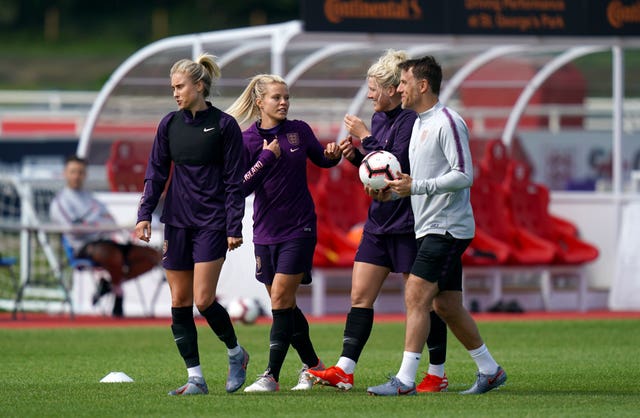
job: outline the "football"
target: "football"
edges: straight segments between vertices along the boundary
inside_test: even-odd
[[[231,300],[227,307],[227,311],[232,321],[247,324],[254,324],[258,318],[262,313],[261,305],[257,299],[247,298],[239,298]]]
[[[359,177],[363,184],[370,187],[375,190],[384,190],[387,186],[384,179],[395,180],[397,172],[401,171],[401,167],[397,158],[390,152],[382,150],[378,150],[370,153],[365,156],[359,168]]]

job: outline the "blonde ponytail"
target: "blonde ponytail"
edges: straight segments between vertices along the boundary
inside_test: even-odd
[[[214,81],[220,78],[221,74],[220,66],[215,62],[216,57],[208,53],[202,53],[195,62],[189,59],[182,59],[176,62],[172,67],[170,71],[170,77],[177,72],[181,72],[187,74],[192,82],[195,84],[203,80],[204,89],[203,94],[205,98],[209,96],[214,85]]]
[[[399,85],[401,72],[398,66],[400,63],[410,58],[406,51],[389,49],[370,67],[366,76],[376,79],[379,85],[384,88],[391,87],[391,86],[396,87]]]
[[[247,86],[241,94],[226,110],[227,113],[236,118],[237,122],[241,125],[248,120],[252,119],[257,120],[260,116],[260,110],[255,100],[264,98],[267,91],[267,86],[273,83],[286,84],[285,80],[280,76],[271,74],[258,74],[252,78]]]

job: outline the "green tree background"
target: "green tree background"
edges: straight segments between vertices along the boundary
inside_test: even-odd
[[[300,0],[180,0],[109,0],[105,1],[79,0],[0,0],[0,90],[99,90],[110,75],[128,56],[149,43],[168,36],[282,22],[301,18]],[[588,86],[590,96],[611,96],[611,57],[609,52],[580,58],[575,62],[588,80],[597,80]],[[626,76],[626,94],[635,97],[640,95],[640,52],[636,49],[625,50]]]
[[[80,0],[0,0],[0,89],[80,89],[97,90],[120,63],[138,49],[154,41],[168,36],[282,22],[300,18],[299,0],[245,0],[239,1],[217,0],[183,0],[179,2],[167,0],[115,0],[99,2]]]

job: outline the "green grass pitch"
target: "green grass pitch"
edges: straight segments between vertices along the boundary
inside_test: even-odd
[[[143,327],[40,329],[0,329],[0,417],[292,417],[565,417],[638,416],[640,410],[639,357],[640,331],[638,320],[612,320],[497,322],[479,322],[480,329],[493,355],[508,373],[509,378],[504,388],[479,396],[464,396],[456,393],[472,385],[476,368],[467,353],[450,333],[446,368],[450,383],[449,392],[398,398],[380,398],[366,395],[367,386],[382,383],[388,374],[397,372],[401,360],[404,329],[402,323],[381,323],[376,325],[356,370],[354,389],[348,392],[317,386],[309,392],[292,392],[287,389],[295,385],[300,362],[296,352],[290,349],[281,377],[281,392],[264,394],[226,393],[224,388],[227,366],[224,348],[207,327],[199,326],[201,362],[210,391],[209,396],[169,397],[167,391],[183,384],[187,376],[168,327]],[[248,372],[248,383],[266,367],[269,325],[237,325],[237,334],[252,356]],[[343,324],[313,324],[311,330],[318,353],[327,365],[334,364],[340,353]],[[135,383],[98,383],[110,371],[123,371],[134,379]],[[426,369],[427,359],[425,355],[422,370]]]

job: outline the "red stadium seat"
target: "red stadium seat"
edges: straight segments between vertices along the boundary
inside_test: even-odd
[[[319,218],[331,219],[340,230],[346,233],[354,226],[365,221],[371,199],[365,194],[363,186],[358,177],[358,169],[349,162],[344,161],[337,166],[329,169],[323,169],[317,182],[316,206]]]
[[[461,258],[464,266],[493,266],[504,265],[512,257],[509,245],[491,236],[490,234],[479,227],[476,227],[475,237]]]
[[[318,178],[315,186],[310,186],[314,199],[318,221],[318,243],[314,257],[314,265],[325,267],[351,267],[358,245],[351,236],[353,227],[364,222],[366,218],[370,199],[364,192],[363,187],[359,180],[356,167],[345,161],[335,167],[328,169],[323,169]]]
[[[476,230],[474,238],[465,252],[462,257],[463,266],[491,266],[504,265],[512,257],[509,245],[491,236],[489,232],[476,225]],[[474,161],[474,175],[476,179],[480,176],[481,172],[478,161]],[[471,190],[473,204],[474,193],[475,189],[473,187]],[[484,205],[480,200],[477,205]],[[474,178],[474,185],[477,183]]]
[[[480,163],[476,166],[482,174],[494,182],[501,183],[504,179],[506,175],[508,165],[510,160],[507,149],[500,139],[495,139],[487,142]]]
[[[523,162],[526,158],[513,159],[508,156],[506,147],[499,141],[488,141],[481,163],[475,165],[475,177],[471,192],[471,200],[476,222],[476,236],[463,256],[465,278],[482,277],[491,291],[491,303],[501,302],[503,297],[503,279],[510,277],[514,280],[524,279],[533,273],[538,277],[542,303],[545,309],[549,310],[551,306],[552,292],[556,278],[573,278],[577,280],[575,285],[578,310],[587,310],[587,294],[588,284],[583,263],[597,257],[597,249],[586,243],[578,244],[577,228],[568,221],[548,214],[549,193],[547,189],[537,185],[532,189],[529,180],[529,166]],[[523,183],[515,185],[513,176],[515,172],[522,174],[518,179]],[[540,236],[542,230],[554,231],[552,235]],[[517,209],[512,206],[518,204]]]
[[[549,213],[551,220],[554,224],[554,227],[564,232],[565,234],[570,235],[577,237],[579,236],[579,231],[575,224],[565,219],[556,216]]]
[[[512,160],[522,161],[530,167],[531,165],[528,161],[527,155],[523,149],[517,137],[515,137],[509,149],[505,145],[501,139],[492,139],[484,142],[486,143],[482,149],[481,158],[478,165],[473,168],[479,167],[490,179],[499,183],[503,182],[506,177],[509,162]],[[477,144],[476,149],[480,148]]]
[[[527,230],[552,244],[555,248],[555,254],[554,263],[565,264],[579,264],[595,260],[599,253],[598,249],[592,245],[579,239],[576,235],[575,228],[570,228],[570,223],[557,217],[553,217],[548,213],[549,200],[549,190],[542,185],[530,182],[530,171],[526,165],[513,160],[509,165],[504,188],[508,195],[508,206],[511,217],[516,225]]]
[[[117,140],[112,143],[110,155],[106,163],[107,175],[111,191],[124,192],[141,192],[144,185],[144,177],[148,160],[152,145],[151,142],[121,140]]]
[[[481,174],[482,170],[478,170],[471,191],[471,199],[477,230],[482,231],[494,239],[509,247],[508,255],[504,261],[505,264],[525,265],[548,264],[555,258],[555,249],[553,245],[524,229],[513,224],[506,204],[505,195],[501,185]],[[502,249],[499,255],[504,256],[505,249]],[[474,244],[472,241],[472,249]]]

